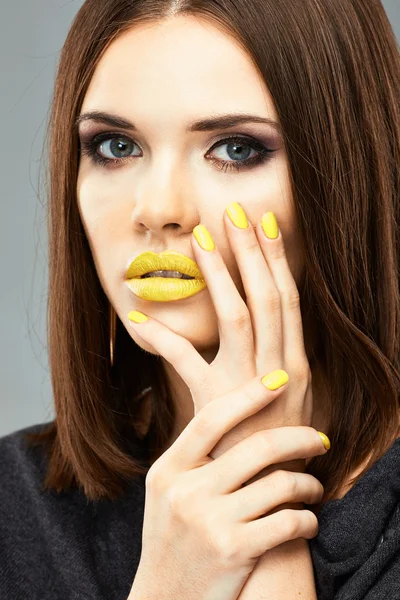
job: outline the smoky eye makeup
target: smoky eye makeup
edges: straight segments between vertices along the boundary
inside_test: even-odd
[[[220,171],[237,171],[252,169],[269,161],[280,148],[282,144],[278,135],[264,135],[255,137],[247,133],[236,133],[227,135],[212,143],[204,156]],[[142,151],[140,145],[131,136],[119,131],[103,131],[90,130],[83,132],[79,132],[79,151],[81,156],[87,156],[93,165],[104,168],[119,168],[129,162],[141,157],[136,154],[132,156],[132,152]],[[230,161],[210,156],[213,151],[225,146],[230,149]],[[248,158],[246,149],[257,154]],[[111,154],[111,156],[105,156],[105,152]],[[245,158],[241,157],[244,149]],[[121,151],[124,156],[117,156]]]

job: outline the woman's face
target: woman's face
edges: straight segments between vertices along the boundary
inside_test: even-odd
[[[79,208],[100,280],[105,292],[131,337],[146,351],[157,353],[129,327],[128,312],[135,309],[157,319],[176,333],[188,339],[203,356],[214,356],[219,346],[218,320],[207,288],[189,298],[166,302],[144,300],[133,294],[124,282],[128,262],[143,252],[173,250],[194,258],[190,240],[195,226],[201,223],[208,228],[243,299],[245,295],[239,271],[225,231],[223,216],[226,206],[233,201],[240,203],[254,227],[267,210],[275,213],[283,236],[290,267],[297,284],[302,276],[300,247],[294,215],[287,160],[280,135],[271,124],[248,122],[212,130],[186,131],[192,122],[235,113],[253,115],[278,122],[271,96],[251,60],[229,35],[204,20],[181,16],[161,23],[140,25],[123,34],[110,45],[97,66],[83,103],[81,114],[91,111],[106,112],[135,124],[136,130],[89,119],[80,122],[79,136],[83,144],[99,134],[117,134],[117,140],[104,135],[95,148],[98,157],[111,160],[106,164],[100,164],[83,151],[81,156],[77,186]],[[272,150],[263,161],[256,162],[261,148]],[[225,138],[233,136],[244,138],[235,143]],[[246,159],[254,159],[252,164],[245,165]]]

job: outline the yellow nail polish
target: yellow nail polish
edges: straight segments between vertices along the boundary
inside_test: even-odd
[[[249,223],[245,212],[239,204],[235,202],[231,202],[226,208],[227,213],[229,217],[235,226],[239,228],[244,229],[248,227]]]
[[[271,390],[275,390],[283,386],[289,379],[287,372],[283,370],[275,370],[262,378],[261,381],[265,387]]]
[[[200,224],[193,229],[193,233],[197,241],[202,249],[209,251],[215,250],[215,246],[211,235],[208,231],[204,225]]]
[[[279,234],[279,230],[276,218],[273,212],[268,212],[263,215],[261,223],[263,230],[266,236],[271,239],[276,239]]]
[[[128,319],[136,323],[140,323],[144,322],[148,320],[148,317],[139,311],[133,310],[128,313]]]
[[[319,431],[317,433],[320,435],[321,439],[326,450],[329,450],[331,447],[331,443],[328,437],[323,433]]]

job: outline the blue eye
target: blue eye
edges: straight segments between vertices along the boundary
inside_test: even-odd
[[[249,154],[251,154],[251,150],[256,151],[249,143],[242,143],[244,142],[239,143],[234,141],[231,141],[228,143],[219,144],[216,148],[226,146],[227,148],[226,153],[230,159],[235,160],[241,159],[244,162],[249,159]],[[224,159],[220,159],[224,162]]]
[[[262,144],[253,138],[245,136],[231,136],[217,142],[208,152],[206,156],[219,170],[226,171],[234,170],[238,171],[245,168],[251,168],[268,161],[271,156],[275,151],[267,148]],[[88,156],[94,164],[114,168],[118,163],[118,167],[127,161],[136,156],[132,154],[135,146],[140,148],[134,141],[119,133],[111,133],[107,132],[95,136],[91,139],[81,141],[82,149],[81,153]],[[209,155],[215,148],[227,146],[226,152],[231,160],[225,160],[212,157]],[[249,156],[249,149],[256,152],[255,156]],[[111,157],[103,155],[107,152],[111,153]]]
[[[111,152],[111,157],[104,156],[104,158],[108,158],[112,160],[116,158],[118,159],[125,158],[132,155],[133,148],[136,144],[132,141],[121,137],[108,139],[100,143],[99,146],[102,150],[102,156],[107,150],[108,145],[108,151]]]

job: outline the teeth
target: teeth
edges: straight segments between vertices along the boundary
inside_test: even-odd
[[[193,279],[195,278],[181,273],[177,271],[167,270],[157,270],[159,271],[155,271],[142,275],[142,277],[140,278],[158,277],[176,278],[189,279]]]

